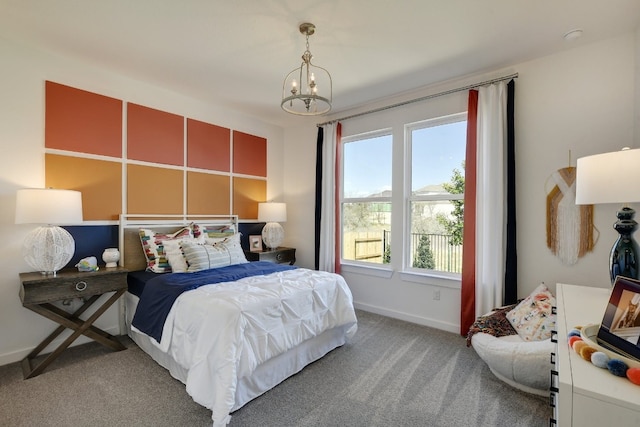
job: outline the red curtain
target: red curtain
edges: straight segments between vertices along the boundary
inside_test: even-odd
[[[335,273],[340,274],[341,270],[341,266],[340,262],[341,258],[341,224],[340,205],[341,183],[340,177],[342,152],[341,137],[341,123],[337,123],[336,128],[336,152],[335,175]]]
[[[464,224],[463,237],[463,258],[461,278],[461,312],[460,331],[461,335],[466,336],[469,329],[475,320],[475,275],[476,231],[476,155],[478,90],[469,90],[467,126],[467,138],[465,168]]]

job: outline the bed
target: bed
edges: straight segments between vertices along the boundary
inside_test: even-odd
[[[349,288],[342,277],[336,274],[263,262],[247,262],[238,255],[238,222],[236,216],[210,216],[188,217],[182,216],[120,215],[120,242],[121,264],[129,270],[129,290],[124,297],[124,322],[127,333],[138,346],[185,385],[187,393],[198,403],[211,410],[213,426],[226,426],[231,418],[231,413],[349,340],[357,330],[357,321]],[[187,259],[187,250],[206,251],[204,267],[197,271],[181,272],[184,266],[155,259],[156,265],[176,265],[176,272],[143,272],[149,265],[149,247],[141,243],[141,231],[143,236],[151,230],[156,233],[151,242],[163,236],[179,236],[177,243],[164,241],[169,256],[169,247],[179,246]],[[218,266],[215,261],[219,247],[223,247],[231,258],[236,255],[235,262]],[[187,268],[198,265],[194,258],[188,258]],[[197,247],[193,246],[192,238],[199,239]],[[185,229],[192,230],[194,236],[189,236]]]

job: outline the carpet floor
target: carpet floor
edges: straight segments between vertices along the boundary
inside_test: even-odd
[[[464,338],[458,335],[358,310],[359,330],[351,342],[337,349],[232,414],[231,427],[258,426],[363,426],[456,426],[501,426],[518,427],[547,426],[551,415],[547,399],[518,391],[498,380],[472,349],[466,347]],[[113,353],[94,342],[69,349],[40,376],[23,381],[20,363],[0,366],[0,426],[206,426],[211,424],[211,412],[193,401],[186,392],[183,384],[172,377],[126,337],[120,337],[128,350]]]

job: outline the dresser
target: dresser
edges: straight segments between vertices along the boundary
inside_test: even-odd
[[[569,348],[567,341],[567,333],[575,327],[590,324],[599,324],[602,320],[608,301],[611,288],[596,288],[564,284],[557,284],[556,292],[557,306],[557,352],[551,356],[555,367],[552,371],[552,389],[550,401],[554,414],[550,424],[562,427],[640,427],[640,386],[632,384],[628,379],[614,376],[607,370],[596,367]]]

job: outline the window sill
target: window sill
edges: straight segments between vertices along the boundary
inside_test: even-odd
[[[352,273],[355,273],[372,276],[383,278],[391,278],[393,274],[393,270],[389,268],[376,267],[367,265],[344,263],[344,261],[341,265],[341,271]]]
[[[454,289],[461,289],[461,278],[456,276],[451,276],[444,274],[430,273],[428,274],[420,272],[408,271],[400,272],[401,280],[409,282],[432,285]]]

